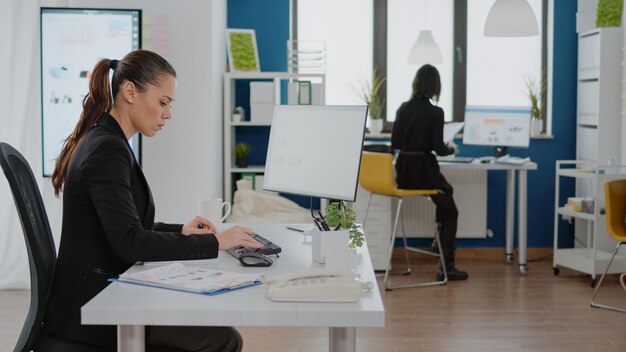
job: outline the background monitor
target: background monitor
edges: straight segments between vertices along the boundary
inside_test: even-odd
[[[141,10],[89,9],[65,8],[41,8],[41,92],[42,114],[42,153],[43,175],[50,176],[54,169],[55,163],[65,140],[75,127],[82,111],[82,102],[88,91],[88,82],[91,71],[97,62],[102,58],[120,59],[131,51],[140,48]],[[138,161],[140,161],[140,138],[138,133],[130,141]]]
[[[463,136],[463,144],[470,145],[476,145],[500,147],[513,147],[528,148],[530,139],[530,107],[521,107],[467,106],[465,110],[465,114]]]
[[[263,189],[284,193],[355,202],[368,106],[330,106],[308,105],[276,105],[274,111],[266,161]]]

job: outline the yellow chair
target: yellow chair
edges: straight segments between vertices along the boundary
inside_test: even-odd
[[[611,258],[593,293],[591,300],[591,306],[597,308],[602,308],[622,312],[626,312],[626,308],[619,307],[595,303],[594,299],[621,245],[626,244],[626,226],[625,222],[626,210],[626,178],[620,180],[606,181],[604,184],[605,200],[605,206],[607,230],[610,236],[618,242]]]
[[[365,226],[369,210],[371,199],[374,194],[396,198],[398,203],[391,239],[388,262],[385,272],[384,281],[386,290],[391,290],[397,288],[419,287],[423,286],[442,285],[447,283],[447,273],[446,269],[438,231],[435,232],[435,240],[438,249],[438,253],[431,252],[408,246],[403,221],[401,222],[407,269],[405,275],[410,274],[410,265],[408,252],[411,251],[439,257],[444,274],[444,279],[440,281],[423,282],[392,286],[388,284],[393,249],[396,237],[396,232],[399,219],[404,198],[415,196],[423,196],[428,197],[440,193],[435,189],[420,189],[412,190],[400,189],[396,187],[394,178],[393,155],[388,153],[383,153],[363,152],[361,161],[359,183],[361,187],[370,192],[370,194],[363,224]]]

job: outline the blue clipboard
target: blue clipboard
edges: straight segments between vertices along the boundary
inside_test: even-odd
[[[208,296],[214,296],[246,288],[261,285],[262,283],[259,279],[249,284],[244,285],[231,288],[226,288],[214,291],[206,292],[200,292],[192,290],[188,290],[181,288],[177,288],[169,286],[164,286],[155,284],[140,282],[123,280],[119,278],[111,278],[106,281],[113,282],[118,282],[128,284],[151,287],[162,289],[185,292],[203,295]]]

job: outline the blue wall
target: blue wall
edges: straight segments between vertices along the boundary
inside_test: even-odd
[[[510,154],[518,156],[530,156],[539,166],[538,171],[528,171],[528,247],[551,247],[553,242],[555,169],[555,160],[575,158],[576,85],[577,73],[577,36],[575,28],[576,1],[566,0],[555,0],[552,90],[552,128],[554,139],[549,140],[533,139],[528,149],[510,149]],[[233,28],[254,28],[256,32],[262,71],[286,71],[286,41],[289,35],[289,0],[228,0],[228,27]],[[494,233],[494,238],[478,240],[457,240],[458,247],[503,247],[505,243],[505,223],[506,177],[505,172],[490,172],[488,178],[488,226]],[[455,142],[461,147],[461,155],[479,156],[492,154],[492,148],[471,146],[463,146],[460,140]],[[561,178],[562,199],[573,192],[573,181]],[[571,239],[572,227],[565,222],[560,222],[560,238]],[[256,139],[261,143],[266,143],[267,136],[244,133],[246,139],[252,142]],[[263,151],[254,158],[264,156]]]

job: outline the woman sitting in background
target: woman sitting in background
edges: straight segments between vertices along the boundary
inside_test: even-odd
[[[441,173],[434,152],[438,155],[449,155],[455,153],[456,147],[455,143],[444,144],[443,139],[444,115],[443,109],[431,103],[431,99],[438,101],[441,89],[440,74],[434,66],[426,64],[418,70],[414,79],[411,99],[400,106],[393,128],[391,141],[393,149],[400,151],[396,165],[397,176],[396,181],[399,188],[406,189],[438,189],[440,193],[430,198],[436,205],[436,218],[449,280],[464,280],[468,278],[468,274],[455,268],[454,255],[455,251],[454,242],[456,237],[458,217],[458,211],[453,198],[453,189]],[[441,266],[437,273],[437,280],[441,281],[445,277]]]

